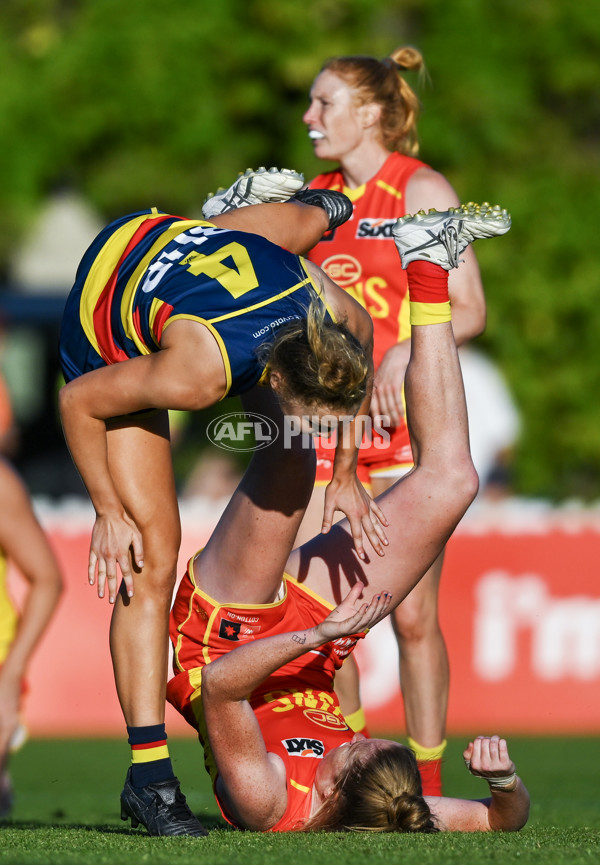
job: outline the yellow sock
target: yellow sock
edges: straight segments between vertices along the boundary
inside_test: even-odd
[[[362,705],[359,709],[349,715],[345,716],[345,720],[349,727],[355,732],[361,732],[366,725],[366,717]]]
[[[445,738],[439,745],[428,748],[421,745],[410,737],[408,737],[408,745],[414,753],[417,760],[421,761],[440,760],[447,746],[447,741]]]
[[[436,303],[427,303],[411,301],[409,305],[410,309],[410,325],[422,325],[443,323],[451,320],[451,309],[450,302]]]

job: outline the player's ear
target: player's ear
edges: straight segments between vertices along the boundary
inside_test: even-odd
[[[271,370],[269,373],[269,383],[274,392],[279,395],[281,391],[283,382],[283,378],[281,373],[275,370]]]
[[[381,115],[381,106],[375,102],[371,102],[365,104],[360,107],[360,115],[363,128],[368,128],[379,124]]]

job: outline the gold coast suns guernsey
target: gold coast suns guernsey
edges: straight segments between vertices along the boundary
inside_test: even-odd
[[[338,169],[315,177],[309,185],[313,188],[326,188],[344,192],[353,202],[353,217],[333,231],[326,234],[310,253],[308,257],[317,264],[341,287],[355,298],[370,314],[374,324],[374,365],[378,367],[385,352],[394,344],[410,337],[407,276],[402,269],[391,231],[392,227],[398,218],[406,214],[405,195],[407,182],[417,169],[428,166],[419,160],[394,152],[388,158],[378,173],[358,189],[345,188],[342,174]]]
[[[0,550],[0,666],[2,665],[8,653],[15,636],[18,622],[18,615],[8,591],[7,580],[7,576],[8,568],[6,559],[2,550]]]
[[[284,815],[270,831],[281,832],[299,829],[310,815],[314,777],[322,759],[332,749],[351,741],[354,734],[343,717],[333,686],[334,675],[364,632],[326,644],[301,656],[273,673],[248,698],[257,717],[267,750],[278,755],[285,766],[287,783],[287,806]],[[217,768],[208,743],[201,704],[201,676],[203,667],[244,642],[315,625],[323,620],[332,608],[330,604],[287,574],[283,575],[282,597],[273,603],[258,605],[220,604],[201,590],[192,558],[178,589],[171,613],[170,632],[173,648],[173,667],[175,674],[167,685],[167,699],[199,733],[200,740],[205,750],[205,766],[215,786]],[[224,818],[235,824],[214,790]]]

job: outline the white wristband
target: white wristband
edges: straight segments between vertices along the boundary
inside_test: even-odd
[[[485,780],[486,780],[491,790],[495,790],[507,792],[513,791],[517,785],[517,776],[515,771],[512,774],[507,776],[490,778],[480,775],[473,775],[476,777],[480,777]],[[470,760],[465,760],[466,768],[470,771]]]
[[[515,771],[511,775],[502,777],[492,778],[486,778],[491,791],[492,790],[498,790],[508,792],[510,792],[516,788],[517,784],[517,776]]]

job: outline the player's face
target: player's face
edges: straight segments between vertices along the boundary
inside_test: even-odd
[[[352,419],[352,415],[344,413],[340,414],[327,407],[305,407],[298,401],[280,399],[280,405],[282,410],[293,430],[300,434],[306,434],[328,438],[337,431],[341,436],[345,424],[347,425]]]
[[[308,134],[312,141],[315,155],[322,159],[342,160],[361,144],[364,138],[363,113],[361,109],[356,103],[355,92],[344,80],[333,73],[326,70],[318,75],[314,82],[310,95],[310,106],[302,118],[308,129]]]
[[[349,769],[351,763],[357,760],[364,763],[374,754],[383,749],[392,748],[406,748],[402,744],[386,739],[367,739],[362,734],[358,733],[353,736],[352,740],[328,752],[320,763],[315,776],[315,786],[322,798],[326,798],[330,793],[338,778]]]

